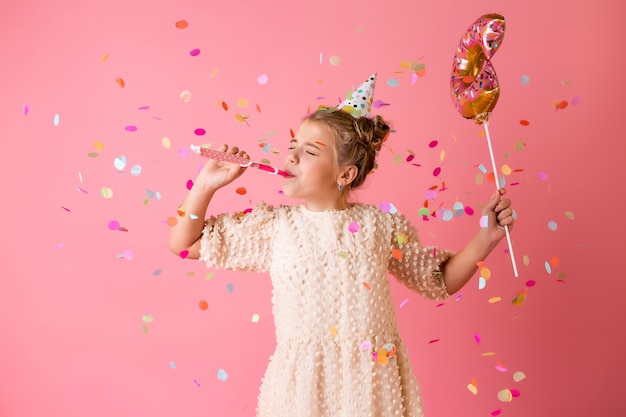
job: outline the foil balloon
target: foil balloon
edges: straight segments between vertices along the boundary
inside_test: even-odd
[[[504,17],[498,14],[486,14],[477,19],[468,29],[460,41],[455,54],[451,72],[450,89],[452,100],[458,112],[467,119],[473,119],[476,123],[481,124],[486,121],[497,102],[500,91],[496,72],[490,60],[499,48],[504,37],[505,27]]]

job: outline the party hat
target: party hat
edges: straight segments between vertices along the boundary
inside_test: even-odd
[[[350,95],[350,96],[341,103],[338,108],[350,114],[356,118],[365,116],[368,117],[371,111],[376,80],[376,73],[374,73],[354,91]]]

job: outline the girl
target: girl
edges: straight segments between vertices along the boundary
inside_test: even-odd
[[[183,215],[171,232],[170,247],[175,254],[188,250],[188,258],[198,258],[211,267],[247,271],[270,271],[273,288],[272,298],[277,344],[261,386],[257,410],[258,417],[339,417],[422,416],[421,394],[410,365],[405,345],[399,336],[387,273],[429,299],[443,299],[460,290],[477,270],[477,262],[484,260],[505,235],[502,226],[513,227],[513,218],[509,200],[503,198],[504,190],[497,191],[484,208],[483,215],[488,217],[487,227],[482,227],[463,249],[456,254],[421,244],[415,228],[403,215],[384,212],[375,206],[352,202],[348,198],[350,190],[360,186],[374,167],[375,157],[391,128],[381,117],[356,117],[336,108],[319,110],[304,118],[289,148],[284,168],[290,175],[282,180],[283,194],[303,201],[300,205],[275,207],[261,203],[248,214],[221,214],[202,221]],[[178,213],[196,213],[201,220],[216,192],[243,174],[246,169],[236,164],[207,160]],[[249,157],[244,151],[223,144],[221,151]]]

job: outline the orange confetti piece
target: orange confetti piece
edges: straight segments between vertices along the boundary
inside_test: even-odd
[[[228,105],[223,101],[221,101],[222,108],[226,111],[228,111]]]
[[[559,109],[563,109],[567,108],[569,103],[566,101],[564,100],[557,103],[557,108]]]
[[[402,252],[398,249],[394,249],[393,248],[392,253],[393,258],[398,259],[396,260],[401,260],[403,256]]]
[[[206,310],[208,309],[208,305],[207,301],[203,300],[202,299],[199,303],[199,306],[201,310]]]
[[[520,125],[525,126],[527,126],[531,123],[528,121],[523,119],[521,120],[520,121]]]
[[[560,262],[559,258],[555,256],[552,256],[549,262],[552,267],[556,267],[559,266]]]
[[[333,326],[334,327],[330,327],[330,332],[333,337],[336,337],[338,332],[337,328]]]
[[[123,79],[122,78],[118,78],[117,77],[116,82],[121,88],[124,88],[125,87],[125,83]]]
[[[177,210],[177,214],[181,217],[184,217],[186,213],[186,211],[184,207],[183,206],[179,206]]]
[[[169,217],[166,222],[168,226],[172,227],[177,225],[178,221],[175,217]]]
[[[372,289],[370,285],[366,282],[364,282],[366,281],[362,282],[363,286],[369,291],[373,290]]]
[[[236,193],[240,195],[244,195],[248,192],[247,191],[245,187],[240,187],[236,189]]]
[[[261,109],[259,105],[260,104],[256,104],[256,108],[259,113],[261,113]]]
[[[184,29],[188,27],[188,22],[185,20],[180,20],[175,23],[175,26],[180,29]]]

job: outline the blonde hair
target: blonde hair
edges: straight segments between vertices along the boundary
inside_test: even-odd
[[[354,165],[359,169],[353,181],[349,184],[349,188],[357,188],[363,184],[367,176],[375,167],[375,158],[391,129],[387,123],[381,116],[365,117],[356,118],[348,113],[335,108],[322,108],[308,115],[303,119],[325,123],[335,135],[336,163],[340,166]]]

